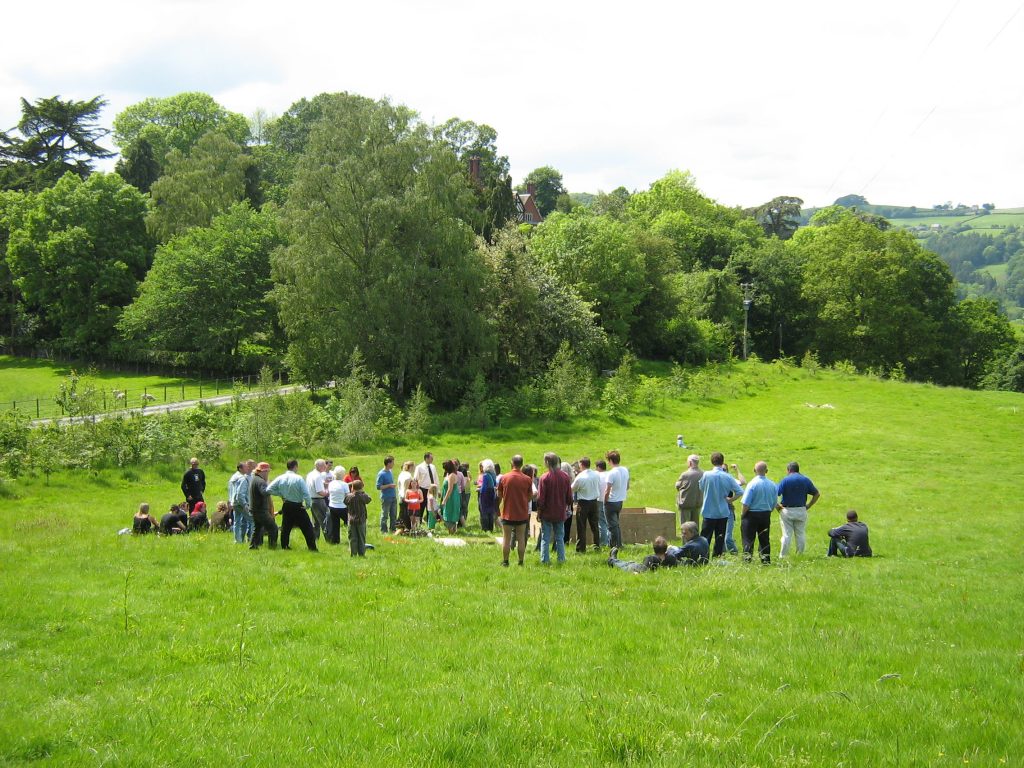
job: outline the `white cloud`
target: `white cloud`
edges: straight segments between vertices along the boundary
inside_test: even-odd
[[[567,1],[549,3],[540,15],[506,5],[463,1],[349,3],[164,1],[98,3],[99,22],[40,25],[37,9],[21,4],[5,10],[5,26],[22,33],[7,36],[0,58],[0,127],[17,122],[20,96],[88,98],[101,92],[111,101],[105,119],[138,99],[204,89],[230,108],[248,115],[258,106],[278,114],[299,98],[337,89],[394,99],[437,121],[456,115],[493,125],[517,178],[545,163],[561,169],[570,190],[643,188],[671,168],[691,169],[705,193],[729,205],[753,205],[778,194],[796,194],[811,204],[825,204],[842,194],[859,192],[876,202],[926,205],[945,199],[1024,205],[1017,181],[1024,169],[1018,137],[1024,132],[1024,92],[1018,75],[1024,16],[1015,0],[970,5],[959,2],[865,2],[840,6],[806,0],[771,4],[725,0],[714,5]],[[74,18],[78,5],[61,0],[47,4],[47,18]]]

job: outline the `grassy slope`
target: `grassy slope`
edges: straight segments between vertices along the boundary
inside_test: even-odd
[[[1021,579],[1019,464],[1024,435],[1024,396],[950,390],[756,366],[721,384],[712,400],[687,399],[621,427],[599,418],[572,426],[529,425],[488,433],[438,436],[431,445],[438,454],[505,459],[516,449],[535,461],[549,447],[567,456],[619,446],[633,474],[632,501],[670,508],[681,456],[673,441],[679,431],[705,455],[720,448],[748,474],[754,461],[766,457],[776,480],[786,461],[797,457],[824,494],[810,518],[808,555],[770,568],[733,566],[635,576],[608,569],[599,555],[575,556],[562,568],[497,568],[498,552],[481,537],[465,549],[446,549],[428,541],[384,541],[370,529],[377,551],[358,563],[339,550],[248,553],[222,535],[136,539],[112,535],[142,498],[161,508],[176,496],[179,467],[114,472],[18,482],[0,515],[0,650],[0,763],[51,762],[88,765],[245,764],[564,765],[627,763],[757,765],[1016,765],[1024,751],[1019,721],[1024,687],[1024,583]],[[879,558],[843,563],[824,558],[825,530],[851,505],[862,511]],[[208,468],[212,488],[226,484],[228,468]],[[348,456],[343,463],[374,468],[377,457]],[[423,452],[413,445],[396,452],[400,460]]]

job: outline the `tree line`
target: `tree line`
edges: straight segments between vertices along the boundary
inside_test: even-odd
[[[701,193],[690,173],[673,170],[644,190],[597,193],[581,204],[568,193],[557,170],[544,166],[527,177],[545,220],[534,226],[518,221],[516,192],[493,128],[460,118],[430,125],[408,107],[341,92],[301,99],[279,116],[233,114],[204,93],[186,93],[131,105],[115,117],[111,131],[97,123],[103,101],[22,100],[23,120],[0,138],[0,334],[7,349],[47,348],[91,358],[157,361],[232,373],[283,360],[295,379],[316,385],[348,376],[354,354],[385,391],[402,402],[418,390],[441,404],[458,404],[477,390],[512,391],[537,381],[559,354],[584,371],[614,369],[624,353],[697,365],[735,356],[747,327],[749,350],[765,359],[814,353],[821,361],[942,384],[1006,386],[1019,345],[994,301],[956,299],[954,275],[942,260],[878,218],[836,205],[817,212],[808,226],[797,229],[801,200],[785,195],[749,210],[722,206]],[[110,154],[97,143],[110,132],[121,153],[114,173],[93,172],[93,163]]]

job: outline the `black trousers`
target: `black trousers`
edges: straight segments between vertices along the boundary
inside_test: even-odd
[[[701,529],[701,536],[708,540],[709,544],[714,540],[712,551],[712,557],[720,557],[724,551],[725,535],[728,523],[728,518],[712,519],[705,518],[703,520],[703,525]]]
[[[267,511],[258,512],[253,509],[252,514],[254,526],[250,544],[250,549],[257,549],[261,546],[264,534],[267,535],[270,548],[276,548],[278,539],[278,527],[272,515]]]
[[[339,544],[342,526],[347,524],[347,509],[343,508],[329,507],[329,525],[326,539],[333,544]]]
[[[281,548],[289,548],[290,535],[292,528],[298,528],[304,535],[308,549],[312,551],[317,551],[316,538],[313,526],[303,504],[298,502],[284,501],[282,507]]]
[[[589,526],[595,547],[600,546],[598,519],[598,500],[578,500],[576,512],[577,526],[577,537],[576,552],[586,552],[587,540],[587,527]]]
[[[758,549],[761,563],[770,563],[770,528],[771,510],[758,512],[749,511],[741,516],[741,530],[743,554],[744,560],[748,561],[752,559],[755,536],[759,545]]]

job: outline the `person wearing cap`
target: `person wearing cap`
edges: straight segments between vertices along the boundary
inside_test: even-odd
[[[675,486],[677,492],[677,505],[680,517],[680,526],[687,521],[692,521],[699,526],[700,514],[703,498],[699,483],[704,473],[699,467],[700,457],[696,454],[690,454],[687,460],[687,469],[683,471],[677,480]]]
[[[266,462],[259,462],[252,473],[249,484],[249,511],[252,516],[254,525],[249,549],[257,549],[261,546],[264,534],[268,536],[269,546],[272,550],[277,547],[278,535],[278,527],[274,519],[271,496],[268,490],[267,480],[271,465]]]
[[[269,485],[267,491],[272,495],[282,497],[281,549],[289,549],[290,533],[293,528],[299,528],[303,534],[309,551],[318,551],[314,529],[306,510],[313,504],[305,479],[297,473],[299,462],[295,459],[290,459],[287,463],[287,471],[274,479]]]
[[[181,488],[188,506],[188,512],[191,514],[197,502],[204,501],[204,495],[206,484],[205,472],[199,466],[199,459],[195,457],[190,459],[190,468],[184,473],[181,484]]]

